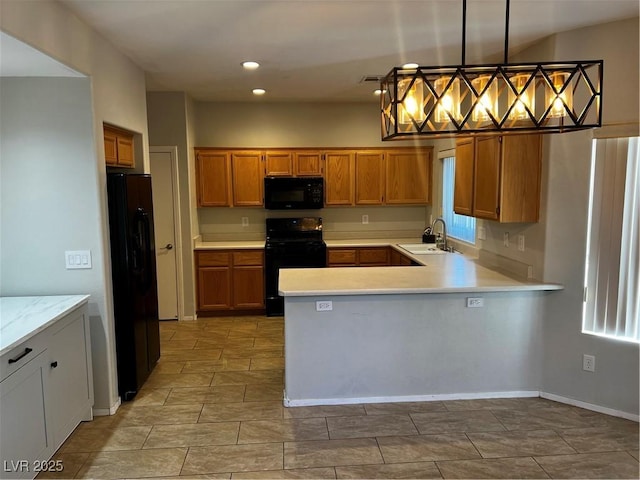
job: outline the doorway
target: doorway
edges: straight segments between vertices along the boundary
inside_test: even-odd
[[[154,224],[155,234],[159,319],[164,320],[178,320],[183,317],[182,264],[182,250],[180,230],[179,191],[177,155],[177,147],[173,146],[150,147],[150,171],[152,179],[152,185],[154,212]]]

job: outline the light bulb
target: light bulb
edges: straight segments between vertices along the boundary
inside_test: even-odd
[[[418,122],[422,122],[426,118],[422,107],[423,97],[423,83],[421,79],[417,79],[411,84],[412,79],[408,78],[399,82],[399,97],[401,98],[405,90],[404,100],[399,104],[400,116],[400,123],[405,124],[412,124],[412,119]]]
[[[486,86],[492,77],[489,75],[484,75],[477,78],[472,81],[473,86],[480,96],[476,105],[472,113],[472,121],[487,121],[491,119],[490,114],[496,119],[498,109],[497,100],[497,82],[493,81],[487,88]]]
[[[459,101],[460,97],[460,92],[459,79],[455,78],[445,93],[445,89],[451,77],[446,77],[441,77],[434,82],[434,86],[437,94],[440,95],[440,101],[435,110],[435,122],[446,123],[451,122],[451,119],[458,120],[461,118]]]
[[[562,93],[555,93],[560,91],[569,78],[569,73],[565,72],[556,72],[549,75],[549,76],[554,88],[547,85],[545,92],[545,101],[547,106],[552,106],[547,117],[562,117],[567,115],[567,108],[571,110],[573,106],[573,93],[570,85],[567,86]]]
[[[530,119],[529,111],[535,116],[535,82],[533,79],[525,89],[525,86],[530,77],[530,74],[517,74],[510,78],[510,80],[518,93],[514,94],[509,88],[509,105],[514,105],[508,117],[513,120],[517,120]]]

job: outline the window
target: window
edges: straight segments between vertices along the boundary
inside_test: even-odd
[[[453,205],[454,197],[455,171],[455,157],[447,157],[443,159],[443,185],[442,214],[447,226],[447,232],[448,236],[474,244],[475,244],[475,236],[476,218],[455,214]]]
[[[640,142],[638,137],[594,140],[591,168],[590,203],[587,237],[587,248],[585,272],[585,296],[583,310],[583,332],[627,341],[640,342],[639,322],[640,302]]]

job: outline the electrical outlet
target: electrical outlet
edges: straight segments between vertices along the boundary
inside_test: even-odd
[[[525,237],[523,234],[519,234],[518,237],[518,250],[523,252],[524,250],[525,252]]]
[[[332,301],[316,301],[316,311],[320,312],[323,311],[332,311]]]
[[[583,355],[583,369],[584,371],[595,372],[595,357],[596,356],[584,354],[586,355]]]
[[[483,307],[484,305],[484,299],[481,297],[468,297],[466,300],[466,306],[469,308],[476,308]]]
[[[369,216],[365,214],[363,215],[362,216],[362,224],[368,224],[369,222]]]
[[[241,221],[242,227],[247,227],[249,224],[249,218],[247,217],[241,217]]]
[[[529,279],[533,279],[533,266],[529,265],[527,269],[527,278]]]
[[[486,231],[485,227],[478,227],[478,239],[481,240],[486,240]]]
[[[504,232],[503,237],[503,246],[507,248],[509,247],[509,232]]]

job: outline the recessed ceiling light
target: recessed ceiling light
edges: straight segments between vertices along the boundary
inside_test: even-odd
[[[257,69],[260,66],[259,63],[258,63],[254,61],[246,61],[242,63],[243,68],[247,69],[248,70],[253,70]]]
[[[256,88],[252,90],[252,91],[254,95],[259,95],[257,96],[264,95],[266,92],[267,91],[261,88]]]
[[[402,68],[407,69],[414,69],[419,67],[419,64],[415,63],[407,63],[403,65]]]
[[[380,95],[386,92],[386,90],[376,89],[374,92],[374,94],[379,96]]]

